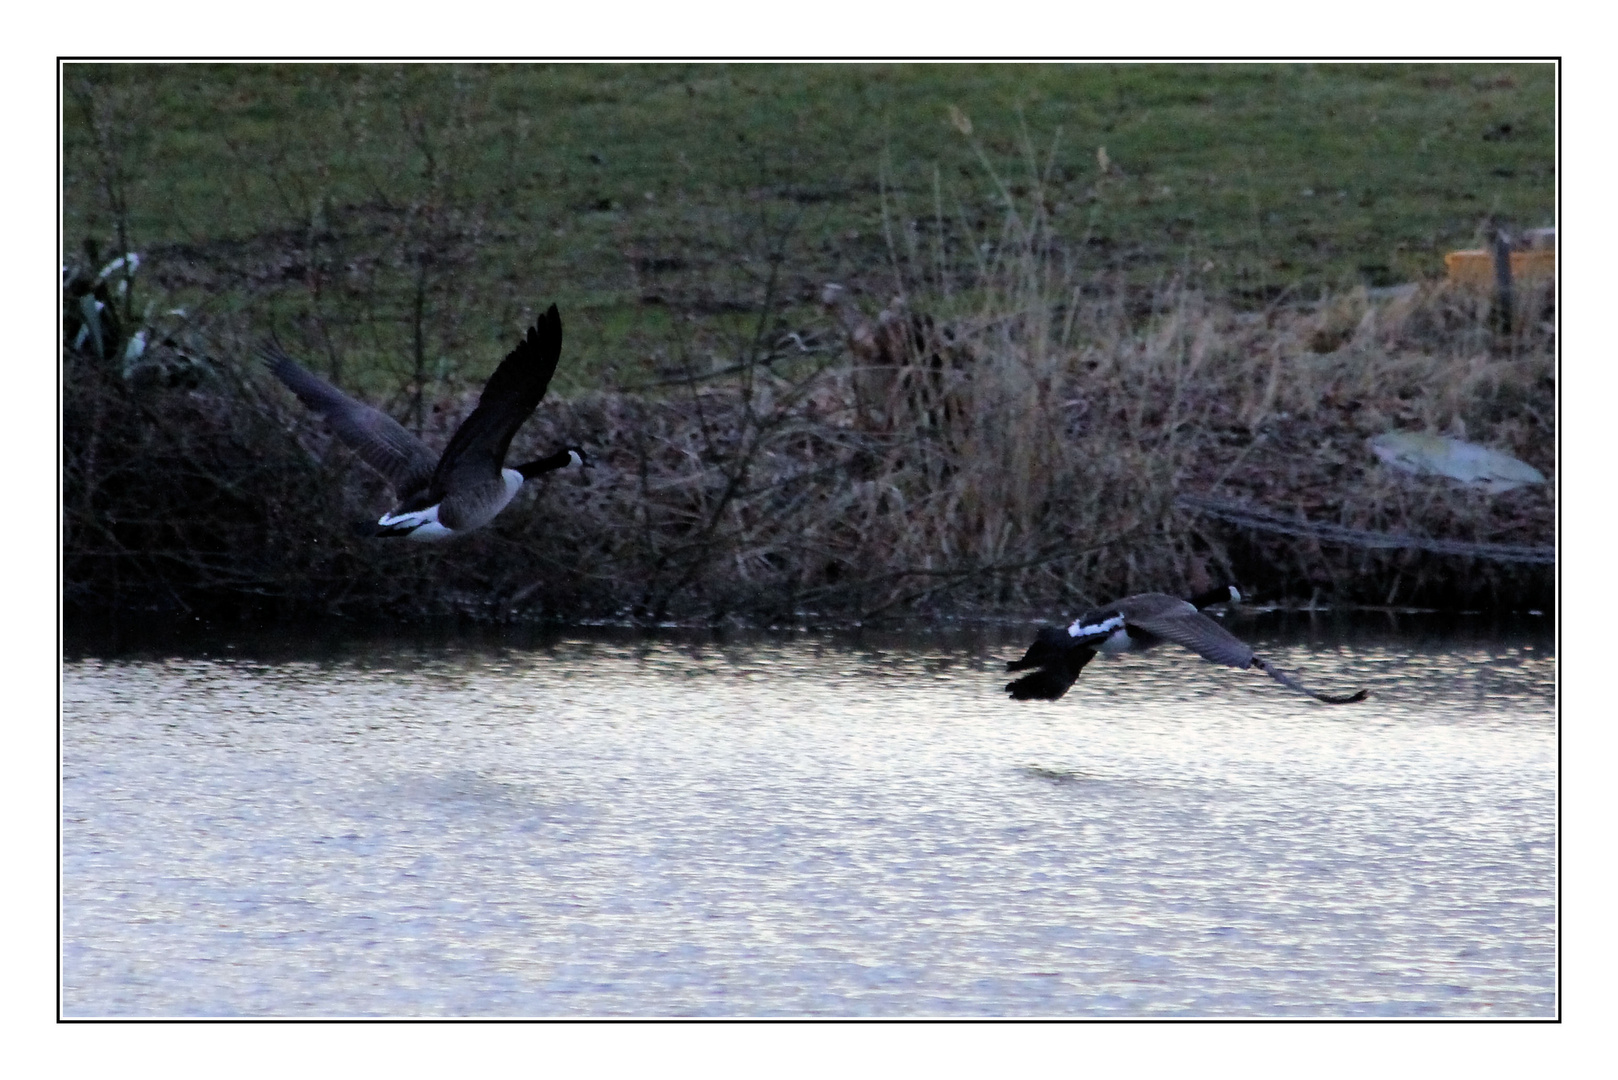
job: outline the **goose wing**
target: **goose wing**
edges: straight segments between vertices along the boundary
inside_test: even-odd
[[[1364,688],[1348,695],[1328,695],[1311,690],[1297,681],[1294,677],[1257,656],[1251,648],[1209,617],[1193,609],[1167,612],[1130,620],[1131,624],[1188,648],[1213,662],[1244,669],[1251,667],[1261,670],[1285,686],[1328,704],[1342,704],[1360,701],[1369,695]]]
[[[512,437],[543,397],[559,360],[563,329],[554,303],[502,362],[487,382],[478,404],[452,437],[432,477],[432,492],[438,497],[483,485],[498,478]]]
[[[309,408],[323,416],[335,434],[365,462],[386,478],[399,496],[405,496],[424,487],[433,475],[438,459],[421,441],[384,412],[355,400],[308,371],[285,354],[276,343],[260,345],[259,352],[273,374]]]
[[[1260,658],[1254,657],[1253,666],[1262,670],[1286,687],[1305,694],[1326,704],[1342,704],[1358,702],[1365,699],[1369,692],[1363,688],[1348,695],[1327,695],[1310,689],[1300,683],[1291,675]]]
[[[1254,651],[1218,623],[1189,605],[1182,603],[1179,607],[1147,614],[1128,617],[1128,623],[1149,633],[1192,650],[1212,662],[1245,669],[1253,663]]]

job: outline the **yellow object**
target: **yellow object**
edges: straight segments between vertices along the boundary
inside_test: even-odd
[[[1488,250],[1475,249],[1450,252],[1445,257],[1449,280],[1456,283],[1491,287],[1495,284],[1493,254]],[[1510,260],[1513,281],[1523,281],[1555,277],[1555,249],[1511,251]]]

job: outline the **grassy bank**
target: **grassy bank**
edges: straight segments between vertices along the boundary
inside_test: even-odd
[[[1445,251],[1475,243],[1484,221],[1548,226],[1554,211],[1554,69],[1548,65],[1319,65],[68,65],[64,70],[64,229],[68,248],[139,249],[175,307],[244,313],[260,325],[293,323],[320,335],[327,357],[390,390],[392,358],[417,348],[418,308],[430,363],[496,354],[515,323],[553,299],[572,313],[573,349],[562,390],[633,384],[669,363],[675,330],[696,350],[719,348],[738,306],[756,312],[759,260],[782,245],[779,291],[790,317],[812,305],[822,282],[841,281],[885,299],[893,286],[890,249],[904,229],[941,223],[957,251],[993,238],[1005,207],[984,178],[978,151],[1022,198],[1037,175],[1056,234],[1088,274],[1120,275],[1150,293],[1171,276],[1195,276],[1199,289],[1251,309],[1290,296],[1437,278]],[[969,140],[951,125],[951,106],[974,127]]]
[[[1187,590],[1227,576],[1271,599],[1477,607],[1549,607],[1553,572],[1545,565],[1340,543],[1233,524],[1187,504],[1188,495],[1367,534],[1397,533],[1467,545],[1547,545],[1555,535],[1551,486],[1484,496],[1446,481],[1387,474],[1364,445],[1385,430],[1448,431],[1514,453],[1555,479],[1555,371],[1551,297],[1525,292],[1509,334],[1490,321],[1487,301],[1433,282],[1442,248],[1472,239],[1486,215],[1535,226],[1550,212],[1549,69],[1441,69],[261,68],[69,69],[66,233],[81,292],[111,250],[143,250],[139,270],[114,269],[99,286],[120,327],[80,338],[82,297],[66,301],[64,472],[67,604],[77,620],[117,611],[261,615],[462,613],[481,618],[611,618],[842,621],[937,611],[1059,610],[1135,589]],[[314,368],[384,406],[440,446],[522,324],[555,298],[568,336],[555,394],[521,433],[514,454],[572,441],[591,448],[602,467],[525,494],[487,530],[442,548],[363,543],[347,527],[388,505],[380,484],[247,359],[269,329]],[[1053,119],[1081,130],[1053,141]],[[1410,275],[1411,288],[1368,287]]]

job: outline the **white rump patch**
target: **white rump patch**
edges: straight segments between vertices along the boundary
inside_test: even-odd
[[[453,535],[453,531],[440,523],[438,519],[439,506],[436,504],[424,510],[396,515],[385,515],[379,519],[378,524],[385,527],[396,528],[408,528],[412,530],[405,535],[407,539],[419,541],[429,541],[445,539]]]
[[[453,531],[434,520],[420,525],[407,535],[406,539],[414,541],[436,541],[446,539],[454,535]]]
[[[1119,614],[1106,619],[1086,625],[1082,620],[1075,620],[1068,629],[1069,636],[1076,638],[1085,637],[1122,630],[1124,625],[1124,617]]]

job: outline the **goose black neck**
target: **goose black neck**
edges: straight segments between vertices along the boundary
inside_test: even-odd
[[[526,479],[531,479],[540,474],[561,469],[570,465],[572,460],[569,449],[563,449],[552,455],[515,466],[516,470]]]

